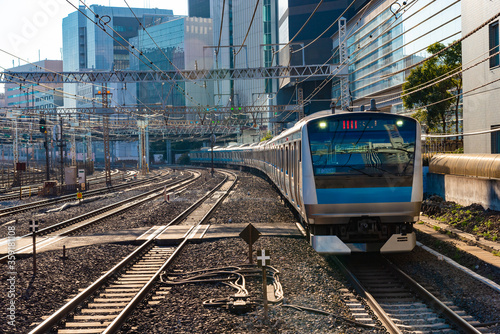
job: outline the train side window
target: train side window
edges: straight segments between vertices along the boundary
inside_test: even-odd
[[[303,142],[299,141],[299,144],[298,159],[296,159],[300,161],[298,162],[302,162],[302,143]]]
[[[285,148],[285,173],[288,175],[289,156],[289,148],[288,144]]]

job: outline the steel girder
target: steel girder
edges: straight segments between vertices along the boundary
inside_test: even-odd
[[[311,77],[317,78],[321,77],[325,78],[335,73],[336,65],[327,64],[319,65],[263,67],[257,68],[233,69],[193,70],[171,71],[112,71],[100,72],[96,71],[68,72],[55,73],[53,72],[6,72],[0,73],[0,83],[14,83],[23,84],[27,82],[36,83],[105,83],[114,82],[133,83],[144,82],[183,81],[224,80],[249,79],[273,79],[294,78],[303,79]]]

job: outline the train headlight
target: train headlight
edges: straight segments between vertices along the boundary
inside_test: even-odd
[[[322,129],[325,129],[327,126],[327,122],[323,121],[319,123],[319,127]]]

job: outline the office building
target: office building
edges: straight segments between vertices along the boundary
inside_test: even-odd
[[[11,108],[23,108],[44,109],[50,108],[51,109],[59,107],[63,105],[63,101],[62,84],[57,84],[45,83],[41,85],[34,83],[27,82],[21,85],[12,83],[5,83],[5,106]],[[8,69],[5,71],[20,72],[47,72],[45,71],[61,72],[63,68],[63,64],[61,60],[42,60],[30,64],[22,65]]]
[[[173,17],[173,10],[157,9],[132,8],[132,12],[128,7],[109,7],[91,4],[90,9],[80,5],[80,10],[90,18],[95,18],[95,14],[99,16],[98,26],[78,11],[73,12],[63,19],[63,71],[105,71],[124,70],[130,68],[130,58],[129,51],[122,46],[128,46],[127,41],[138,35],[139,23],[135,17],[135,15],[146,28]],[[128,104],[136,104],[135,92],[128,90],[125,84],[119,83],[109,83],[108,88],[113,95],[111,105]],[[92,99],[101,88],[95,85],[83,84],[65,84],[65,91]],[[66,98],[64,102],[65,107],[72,107],[93,106],[89,100],[75,100]],[[105,29],[111,36],[103,31],[102,27],[112,27],[114,31],[109,28]]]
[[[359,10],[356,15],[347,21],[346,30],[347,39],[345,43],[348,59],[340,66],[347,67],[348,77],[349,105],[353,108],[359,110],[360,105],[369,106],[370,99],[376,99],[377,107],[383,111],[394,113],[405,113],[400,95],[401,87],[410,72],[411,66],[428,57],[427,47],[435,42],[439,42],[447,45],[461,37],[461,12],[460,1],[453,0],[396,2],[392,1],[376,1]],[[339,33],[332,35],[333,47],[333,64],[339,64]],[[334,77],[332,88],[332,99],[339,101],[341,97],[340,77]]]
[[[463,133],[482,133],[464,137],[464,153],[487,153],[500,154],[500,115],[498,111],[500,103],[500,95],[498,94],[500,74],[499,37],[499,19],[489,21],[495,14],[500,12],[500,3],[494,1],[480,0],[476,1],[462,1],[462,31],[464,36],[474,31],[481,25],[487,22],[489,23],[462,41],[463,95]]]
[[[179,17],[148,28],[147,33],[140,30],[138,36],[130,40],[136,50],[140,50],[143,55],[136,54],[130,56],[131,70],[149,70],[149,64],[147,60],[151,61],[157,66],[157,70],[165,71],[207,69],[211,68],[213,59],[212,50],[205,47],[213,44],[213,33],[212,20],[208,18],[188,17]],[[213,95],[213,81],[193,81],[175,82],[167,80],[159,83],[137,83],[137,96],[139,101],[144,104],[162,105],[162,107],[171,106],[212,106],[214,102]],[[192,115],[187,115],[187,119],[194,119]]]
[[[63,21],[63,51],[64,71],[102,71],[107,72],[130,69],[130,55],[128,41],[132,38],[137,36],[140,26],[138,19],[145,28],[161,23],[174,17],[172,10],[139,8],[117,7],[111,7],[96,5],[89,5],[90,9],[83,6],[79,8],[87,17],[78,11],[69,14]],[[102,107],[97,92],[103,91],[101,83],[90,84],[80,83],[76,84],[64,84],[64,91],[77,95],[79,99],[65,98],[64,103],[65,108],[86,107]],[[129,85],[125,83],[107,83],[107,89],[111,94],[108,107],[122,105],[134,106],[138,104],[135,84]],[[112,140],[110,144],[111,156],[112,161],[121,160],[138,159],[139,154],[137,141],[130,141],[128,134],[123,134],[126,140]],[[93,150],[96,161],[103,161],[104,157],[102,142],[93,142]],[[110,120],[115,120],[125,117],[122,115],[113,115]],[[97,25],[88,18],[95,19],[96,15],[100,16]]]

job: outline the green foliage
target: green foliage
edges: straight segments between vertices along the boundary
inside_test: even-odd
[[[434,57],[429,57],[422,65],[412,69],[406,81],[403,85],[403,94],[409,94],[402,97],[404,106],[409,109],[416,108],[421,108],[413,116],[421,122],[429,127],[426,131],[435,131],[439,125],[443,132],[447,132],[446,118],[448,117],[451,111],[451,106],[455,106],[455,115],[458,120],[458,113],[459,97],[456,93],[461,91],[462,87],[462,78],[461,74],[442,80],[441,79],[452,73],[461,69],[461,43],[458,43],[445,51]],[[429,46],[427,51],[432,54],[436,54],[446,47],[441,43],[436,43]],[[435,82],[434,84],[427,86],[431,82]],[[458,122],[456,125],[458,131]]]
[[[262,137],[260,141],[262,142],[273,138],[273,136],[271,132],[272,131],[267,131],[265,135]]]

